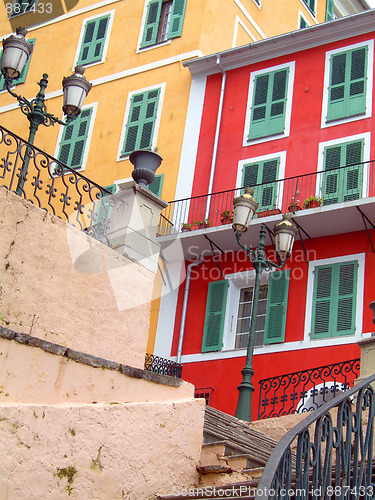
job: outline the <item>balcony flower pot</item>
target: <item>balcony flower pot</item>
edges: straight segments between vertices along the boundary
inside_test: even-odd
[[[302,210],[302,207],[300,205],[294,204],[292,204],[288,206],[288,212],[295,212],[301,210]]]
[[[181,227],[181,232],[187,232],[192,230],[192,224],[187,223],[183,223]]]
[[[210,219],[204,219],[206,220],[196,221],[195,220],[195,225],[197,225],[198,229],[202,229],[210,227],[211,224]]]
[[[232,224],[233,222],[233,211],[226,210],[221,213],[221,224],[223,225]]]
[[[315,208],[320,206],[322,202],[322,199],[316,196],[311,196],[313,197],[307,198],[304,202],[303,207],[306,209],[311,208]]]
[[[266,217],[274,215],[277,215],[282,213],[280,209],[276,208],[272,208],[274,209],[263,210],[265,211],[257,212],[258,219],[259,218]]]

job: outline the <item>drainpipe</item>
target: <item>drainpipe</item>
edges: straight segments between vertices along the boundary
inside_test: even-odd
[[[176,358],[177,363],[181,363],[182,348],[185,330],[186,315],[187,311],[187,306],[189,294],[191,273],[192,268],[197,266],[201,264],[205,258],[201,255],[198,260],[188,265],[187,270],[187,274],[186,278],[184,296],[182,313],[178,347],[177,354],[177,360]]]
[[[226,84],[226,73],[223,69],[221,65],[221,54],[217,54],[217,58],[216,62],[222,74],[222,80],[220,94],[219,106],[216,125],[214,144],[212,159],[208,191],[208,195],[212,193],[216,162],[221,124],[223,105],[224,96]],[[209,214],[211,198],[212,197],[208,196],[207,201],[205,218],[208,218]]]

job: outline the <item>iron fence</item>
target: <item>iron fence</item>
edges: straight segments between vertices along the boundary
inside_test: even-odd
[[[297,413],[301,413],[314,410],[346,391],[353,386],[355,379],[359,377],[360,365],[360,359],[352,360],[288,374],[276,377],[260,380],[260,392],[259,401],[258,420],[268,418]]]
[[[107,190],[48,154],[42,151],[0,125],[0,185],[16,193],[24,199],[54,215],[66,221],[95,238],[99,239],[105,236],[109,228],[111,213],[122,201]]]
[[[146,353],[145,357],[145,361],[144,368],[145,370],[170,376],[178,378],[181,378],[183,365],[175,362],[171,360],[156,356],[155,355]]]
[[[290,212],[296,212],[302,209],[323,205],[329,205],[375,196],[374,161],[370,161],[297,176],[254,185],[254,197],[259,203],[256,217],[264,217],[276,214]],[[185,229],[190,230],[211,226],[218,226],[222,224],[229,224],[233,206],[233,199],[243,193],[243,187],[204,195],[171,201],[161,214],[158,231],[159,235],[166,235],[178,233],[182,230],[184,224],[190,226]]]

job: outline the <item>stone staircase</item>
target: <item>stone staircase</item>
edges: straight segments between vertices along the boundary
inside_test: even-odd
[[[251,428],[246,424],[235,418],[211,407],[206,406],[203,436],[203,440],[200,463],[197,469],[199,473],[199,487],[195,489],[181,489],[181,494],[166,495],[158,496],[157,500],[181,500],[193,498],[197,499],[210,498],[238,498],[247,499],[254,498],[255,491],[264,467],[275,447],[277,442],[264,434]]]

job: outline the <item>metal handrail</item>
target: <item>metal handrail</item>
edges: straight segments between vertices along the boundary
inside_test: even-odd
[[[258,486],[255,500],[290,498],[296,494],[296,498],[360,498],[360,490],[364,498],[374,498],[375,489],[371,479],[372,468],[375,406],[374,391],[370,384],[375,381],[375,373],[340,396],[311,413],[307,417],[286,433],[276,446],[265,467]],[[368,409],[369,412],[365,436],[363,430],[362,413]],[[329,411],[337,407],[337,422],[335,427]],[[293,455],[291,445],[297,439],[297,455]],[[356,395],[356,410],[352,413],[353,399]],[[313,441],[310,433],[314,424]],[[351,495],[356,488],[357,494]]]

